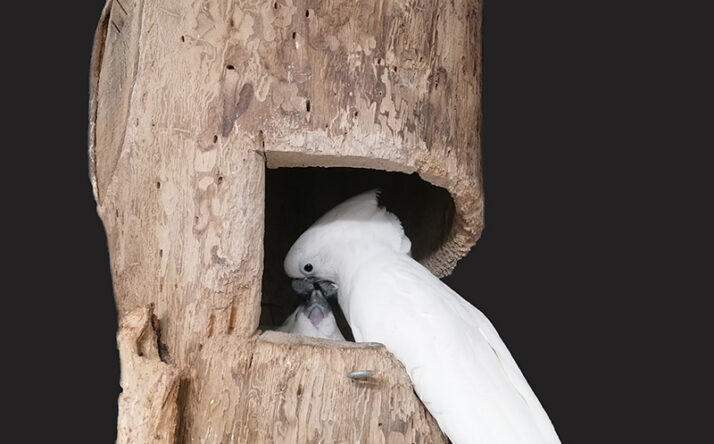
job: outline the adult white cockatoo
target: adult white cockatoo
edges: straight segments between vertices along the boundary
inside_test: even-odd
[[[285,332],[298,334],[311,337],[338,340],[345,340],[338,327],[333,313],[329,304],[323,295],[321,290],[313,288],[306,302],[298,306],[294,312],[276,330]]]
[[[495,329],[485,316],[410,256],[411,245],[397,217],[377,205],[378,192],[373,190],[354,197],[340,204],[325,214],[297,239],[285,258],[284,267],[295,289],[336,288],[338,300],[357,342],[378,342],[384,344],[406,368],[418,396],[454,444],[552,444],[560,441],[546,413]]]

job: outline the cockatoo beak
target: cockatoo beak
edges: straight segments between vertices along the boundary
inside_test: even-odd
[[[329,299],[337,294],[337,285],[332,281],[320,279],[316,277],[305,277],[307,278],[293,279],[292,283],[292,287],[295,292],[308,299],[314,290],[319,291],[325,299]]]

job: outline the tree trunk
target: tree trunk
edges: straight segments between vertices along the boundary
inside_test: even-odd
[[[259,332],[262,299],[264,317],[274,300],[290,305],[277,289],[283,284],[280,268],[284,246],[326,207],[347,197],[356,185],[378,184],[393,202],[413,242],[415,256],[437,275],[446,275],[475,242],[482,228],[479,146],[480,56],[480,2],[350,1],[108,0],[97,29],[91,71],[90,116],[90,173],[100,216],[107,232],[116,303],[120,314],[119,346],[122,363],[122,393],[119,403],[119,442],[447,442],[415,394],[403,367],[383,346],[312,339],[275,332]],[[363,380],[349,379],[348,371],[373,370],[375,375]],[[307,214],[296,214],[305,201],[317,202]],[[297,171],[286,167],[340,167]],[[266,177],[275,191],[266,200]]]

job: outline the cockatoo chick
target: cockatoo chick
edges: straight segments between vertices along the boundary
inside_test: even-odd
[[[306,302],[300,305],[296,309],[277,330],[289,333],[293,333],[311,337],[338,340],[344,341],[345,340],[338,327],[333,313],[329,304],[323,295],[321,290],[316,288],[312,288]]]
[[[380,342],[405,366],[416,393],[453,444],[554,444],[560,441],[548,417],[495,328],[483,314],[410,256],[411,242],[406,236],[398,218],[377,205],[377,191],[370,191],[347,200],[325,214],[297,239],[285,258],[284,267],[295,289],[336,291],[339,304],[357,342]]]

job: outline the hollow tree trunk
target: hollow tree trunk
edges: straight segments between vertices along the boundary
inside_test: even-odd
[[[480,2],[344,1],[108,0],[96,33],[91,72],[90,119],[90,173],[100,216],[107,232],[116,302],[120,316],[119,346],[122,363],[122,393],[119,403],[119,442],[446,442],[443,434],[414,393],[402,365],[381,345],[332,342],[272,332],[259,333],[263,252],[265,168],[300,166],[354,167],[418,173],[421,178],[447,190],[453,214],[440,220],[435,248],[426,248],[422,262],[438,275],[446,275],[475,242],[483,225],[479,162],[480,34]],[[375,370],[375,376],[361,381],[347,379],[346,372],[361,369]],[[426,223],[414,230],[430,230]]]

